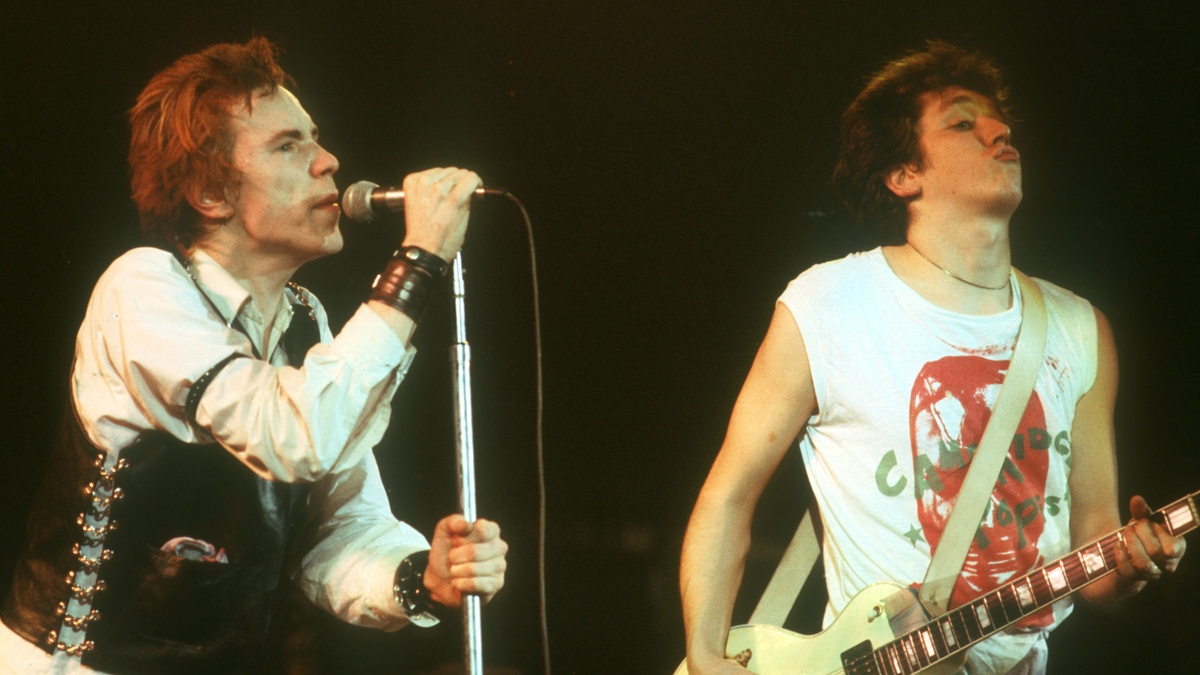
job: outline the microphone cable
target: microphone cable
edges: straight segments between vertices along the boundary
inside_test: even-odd
[[[497,190],[494,194],[508,199],[518,208],[525,226],[529,250],[532,285],[532,301],[535,343],[536,412],[535,445],[538,498],[537,566],[538,588],[538,604],[544,675],[551,675],[546,585],[546,522],[547,518],[543,436],[544,405],[543,360],[539,281],[535,246],[531,219],[524,205],[517,197],[507,190]]]
[[[551,675],[550,654],[549,648],[545,558],[546,554],[546,520],[547,516],[543,437],[544,404],[542,339],[540,309],[540,296],[535,245],[531,220],[524,205],[515,195],[505,190],[501,194],[516,205],[525,225],[529,248],[532,286],[532,303],[535,341],[536,413],[535,445],[538,498],[537,570],[539,589],[539,616],[541,635],[544,675]]]

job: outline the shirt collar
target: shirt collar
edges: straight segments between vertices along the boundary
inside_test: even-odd
[[[265,322],[254,305],[249,291],[238,282],[225,268],[202,249],[195,248],[188,262],[190,274],[220,314],[223,321],[230,325],[239,317],[245,322],[260,328]],[[290,294],[281,291],[283,298],[279,304],[272,327],[271,346],[277,345],[279,338],[290,324],[293,313]],[[251,340],[256,343],[261,339],[261,331],[251,331]]]
[[[188,262],[188,272],[215,307],[227,324],[231,324],[234,320],[251,301],[250,293],[229,274],[222,266],[203,250],[196,248],[193,252]]]

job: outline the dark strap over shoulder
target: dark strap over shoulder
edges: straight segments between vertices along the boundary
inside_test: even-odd
[[[196,415],[201,397],[213,379],[224,367],[237,358],[245,358],[244,354],[234,353],[229,355],[207,371],[193,384],[188,393],[185,404],[185,412],[187,421],[193,426],[197,425]]]
[[[293,318],[281,340],[290,365],[294,367],[301,366],[309,349],[320,341],[320,330],[313,310],[301,288],[290,281],[288,287],[297,301],[292,304]],[[200,400],[216,375],[235,359],[247,356],[237,353],[232,353],[201,375],[190,388],[185,403],[186,420],[192,425],[196,425],[196,414]],[[247,333],[235,317],[230,325],[244,334]],[[215,306],[197,283],[196,288],[216,312]],[[261,358],[255,350],[255,358]]]

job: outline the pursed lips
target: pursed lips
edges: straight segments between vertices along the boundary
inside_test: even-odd
[[[1017,150],[1013,146],[1004,145],[995,153],[994,158],[1000,161],[1011,161],[1020,162],[1020,156]]]

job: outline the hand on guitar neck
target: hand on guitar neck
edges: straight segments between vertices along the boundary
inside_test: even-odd
[[[1170,573],[1176,570],[1186,550],[1186,542],[1182,535],[1174,537],[1166,526],[1162,513],[1156,515],[1141,496],[1133,496],[1130,504],[1132,520],[1120,531],[1122,546],[1117,548],[1117,573],[1128,587],[1123,596],[1138,591],[1147,581],[1159,578],[1164,572]]]

